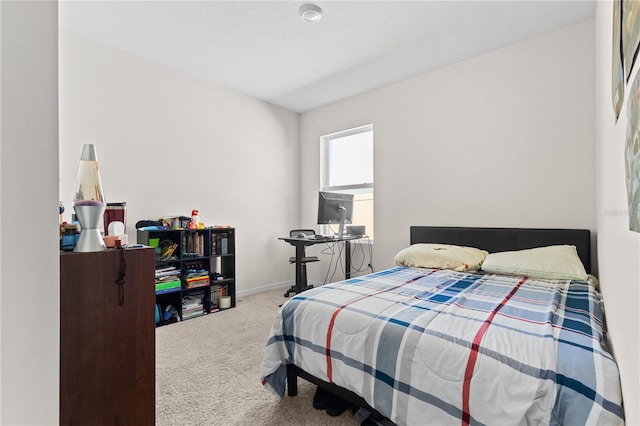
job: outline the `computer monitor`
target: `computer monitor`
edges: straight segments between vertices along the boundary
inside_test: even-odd
[[[353,194],[327,192],[319,191],[318,212],[318,224],[339,224],[339,229],[338,236],[342,237],[344,234],[344,223],[352,223],[353,205]]]

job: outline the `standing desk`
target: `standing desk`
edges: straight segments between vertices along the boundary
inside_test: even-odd
[[[345,279],[349,279],[351,275],[350,265],[351,259],[350,242],[365,237],[358,235],[350,235],[339,237],[330,237],[332,236],[319,237],[317,235],[310,237],[280,237],[279,239],[284,241],[294,246],[296,250],[295,275],[295,284],[287,294],[290,292],[298,294],[314,286],[307,286],[303,288],[302,278],[303,270],[302,260],[304,256],[306,247],[316,244],[338,242],[344,242],[345,246]]]

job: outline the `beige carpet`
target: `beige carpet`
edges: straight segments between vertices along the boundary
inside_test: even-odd
[[[349,410],[337,418],[311,407],[315,386],[302,379],[298,379],[298,396],[280,398],[260,384],[260,365],[267,337],[280,304],[284,301],[285,288],[239,298],[236,308],[165,326],[156,329],[156,425],[285,425],[359,425]]]

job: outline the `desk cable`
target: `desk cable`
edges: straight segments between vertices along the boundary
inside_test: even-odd
[[[353,252],[351,258],[351,273],[363,272],[367,270],[367,269],[371,269],[372,274],[374,271],[372,264],[372,245],[370,240],[368,236],[361,238],[366,240],[368,247],[368,254],[369,262],[365,265],[366,254],[361,239],[350,241],[353,243],[357,243],[358,248],[359,247],[362,254],[362,259],[359,266],[354,266],[353,261]]]
[[[338,265],[340,265],[340,270],[344,276],[346,267],[343,263],[343,255],[344,245],[336,241],[327,244],[327,247],[321,251],[321,254],[325,254],[331,256],[323,284],[327,284],[327,282],[332,282],[338,269]],[[366,254],[362,242],[355,239],[350,241],[352,243],[357,243],[362,254],[362,259],[357,267],[354,267],[353,261],[353,257],[351,256],[350,268],[351,274],[365,271],[370,268],[372,273],[374,270],[372,264],[372,247],[370,241],[368,245],[369,262],[365,265]],[[366,237],[368,242],[370,238]]]
[[[332,281],[335,274],[337,270],[338,263],[340,263],[344,272],[344,267],[342,264],[342,257],[343,247],[340,243],[338,246],[336,241],[327,243],[327,247],[321,251],[321,254],[326,254],[331,256],[323,284],[327,284],[328,280]],[[336,257],[336,244],[338,248],[337,252],[338,256]],[[333,272],[331,272],[332,266],[333,264]],[[329,277],[330,271],[331,273],[331,277]],[[335,262],[334,264],[334,259],[336,259]]]

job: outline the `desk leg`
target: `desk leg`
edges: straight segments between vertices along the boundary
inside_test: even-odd
[[[304,255],[305,251],[305,247],[302,245],[296,245],[296,263],[295,282],[296,294],[301,293],[304,289],[305,286],[303,282],[303,270],[302,259]]]
[[[350,240],[349,242],[348,240],[344,242],[345,246],[345,279],[349,279],[351,278],[351,274],[350,267],[351,259]]]

